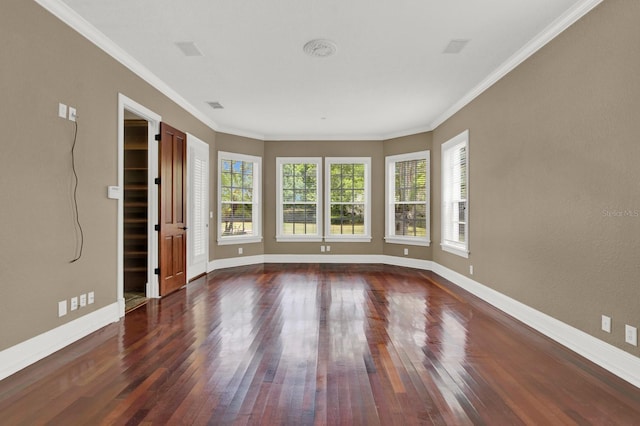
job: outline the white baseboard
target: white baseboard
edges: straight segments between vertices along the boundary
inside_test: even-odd
[[[434,262],[432,271],[448,280],[541,333],[630,383],[640,388],[640,358],[634,356],[599,339],[528,306],[456,272]]]
[[[260,255],[213,260],[209,262],[207,272],[226,268],[267,263],[335,263],[386,264],[432,271],[541,333],[600,366],[635,386],[640,388],[640,359],[626,352],[528,306],[450,269],[431,261],[383,255],[322,255]],[[120,319],[121,304],[117,302],[0,352],[0,380],[14,373],[97,330]]]
[[[207,273],[208,273],[216,270],[241,266],[246,266],[264,263],[264,255],[256,255],[252,256],[243,256],[231,258],[213,260],[208,262]]]
[[[103,327],[119,320],[119,304],[116,302],[37,336],[6,349],[0,352],[0,380],[5,378],[40,360]]]

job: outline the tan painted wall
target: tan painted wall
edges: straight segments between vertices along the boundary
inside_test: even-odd
[[[213,213],[213,218],[210,222],[210,259],[224,259],[236,257],[243,257],[264,254],[264,242],[246,244],[218,245],[217,240],[217,223],[218,207],[217,205],[218,183],[217,175],[218,171],[218,151],[222,151],[255,156],[264,157],[264,146],[264,142],[259,140],[223,133],[216,133],[216,149],[210,153],[210,181],[212,189],[212,196],[210,203],[210,208]],[[262,184],[263,198],[264,200],[265,182],[262,178]],[[243,255],[238,254],[238,247],[243,249]],[[263,159],[263,171],[262,175],[264,176],[264,158]]]
[[[388,140],[384,141],[384,155],[386,156],[402,154],[426,150],[430,150],[431,161],[433,161],[433,156],[437,154],[432,151],[432,144],[433,136],[432,132],[427,132]],[[383,254],[390,256],[394,256],[405,257],[423,260],[432,260],[432,247],[385,243],[384,246]],[[404,248],[408,248],[409,252],[408,256],[404,256]],[[433,228],[430,233],[433,246]],[[431,174],[431,181],[433,186],[433,171]],[[431,208],[431,218],[433,215],[433,205]]]
[[[440,211],[436,209],[433,216],[434,261],[468,276],[470,263],[475,267],[474,279],[530,306],[636,355],[640,349],[624,343],[624,323],[640,327],[640,147],[639,139],[640,95],[640,2],[633,0],[607,0],[434,131],[433,206],[440,204],[440,145],[467,128],[470,132],[470,256],[468,260],[440,251]],[[612,316],[613,334],[600,331],[600,314]]]
[[[3,224],[0,231],[0,350],[42,333],[116,301],[116,244],[117,202],[106,198],[107,185],[117,185],[117,126],[118,92],[122,93],[161,115],[164,121],[209,143],[214,142],[214,132],[122,66],[32,1],[4,0],[0,17],[0,92],[2,96],[0,123],[4,135],[0,144],[0,220]],[[73,135],[73,123],[57,117],[58,102],[74,106],[78,111],[77,171],[80,179],[78,194],[80,219],[85,232],[85,244],[82,259],[72,265],[76,240],[73,221],[71,160],[70,153]],[[95,290],[96,303],[58,318],[56,302]]]

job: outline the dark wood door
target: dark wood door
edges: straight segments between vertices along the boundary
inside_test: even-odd
[[[186,285],[186,189],[186,134],[162,122],[160,127],[159,162],[160,179],[159,188],[159,273],[160,295],[164,296]]]

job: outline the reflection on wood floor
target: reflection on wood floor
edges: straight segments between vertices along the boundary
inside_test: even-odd
[[[638,424],[640,420],[640,391],[478,300],[430,272],[376,265],[263,265],[218,271],[196,281],[184,289],[161,300],[151,300],[122,319],[0,383],[0,423],[7,424],[227,424],[385,424],[491,425]]]

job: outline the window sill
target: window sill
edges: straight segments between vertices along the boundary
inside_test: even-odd
[[[409,245],[429,247],[431,245],[431,241],[427,240],[419,239],[408,238],[392,237],[385,237],[385,243]]]
[[[290,236],[276,236],[276,241],[279,242],[322,242],[323,238],[319,236],[294,237]]]
[[[262,242],[262,237],[246,236],[241,236],[243,237],[238,237],[218,238],[217,243],[219,245],[228,245],[241,244],[254,243],[258,243]]]
[[[442,243],[441,242],[441,246],[442,250],[459,256],[464,258],[468,258],[470,253],[466,250],[456,247]]]

